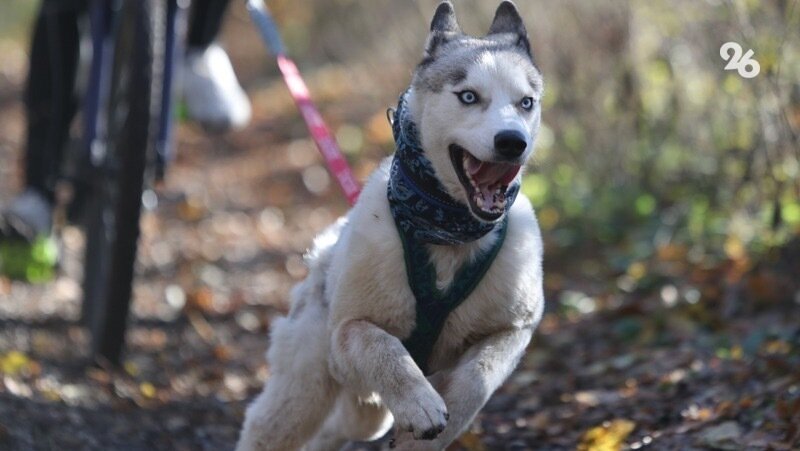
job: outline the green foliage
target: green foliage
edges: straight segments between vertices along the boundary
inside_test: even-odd
[[[564,36],[544,66],[548,89],[544,119],[549,142],[542,147],[531,173],[524,178],[523,191],[538,210],[542,228],[551,239],[550,255],[573,255],[577,249],[605,255],[622,271],[630,262],[652,255],[660,246],[679,245],[695,251],[692,258],[717,260],[758,255],[800,234],[800,169],[797,136],[800,121],[800,35],[796,32],[800,11],[789,14],[779,2],[732,2],[717,4],[684,2],[672,9],[663,2],[632,2],[625,5],[603,6],[586,2],[566,2],[564,8],[577,17],[596,15],[604,17],[603,32],[588,31],[576,37]],[[735,40],[754,52],[763,69],[758,77],[747,80],[734,71],[725,71],[718,49],[725,40]],[[569,26],[565,17],[550,17],[564,27]]]

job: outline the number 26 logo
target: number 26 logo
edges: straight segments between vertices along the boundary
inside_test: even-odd
[[[740,76],[747,78],[753,78],[759,74],[760,70],[760,64],[753,58],[754,52],[751,48],[742,56],[743,50],[741,45],[732,41],[730,41],[723,44],[720,48],[720,56],[723,60],[728,62],[724,69],[727,70],[737,70]]]

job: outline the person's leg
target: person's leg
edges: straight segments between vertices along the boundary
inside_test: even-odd
[[[187,38],[187,45],[191,48],[202,49],[206,48],[214,42],[221,28],[223,18],[230,0],[195,0],[193,1]]]
[[[83,11],[78,7],[65,8],[64,4],[58,4],[61,0],[44,1],[35,26],[32,42],[29,71],[25,95],[26,110],[28,123],[26,158],[26,187],[38,190],[49,200],[53,201],[54,187],[72,119],[76,111],[75,80],[79,55],[79,39],[78,20]]]
[[[184,88],[186,105],[190,116],[211,130],[222,131],[232,128],[241,128],[249,122],[251,111],[249,100],[239,84],[228,56],[222,48],[215,44],[229,0],[193,0],[187,39],[187,51],[184,76]]]
[[[37,236],[49,233],[52,222],[52,206],[54,199],[54,191],[71,123],[76,111],[75,82],[79,53],[79,17],[86,11],[86,0],[44,0],[34,27],[30,57],[29,73],[25,91],[25,99],[27,119],[27,139],[25,153],[25,190],[11,202],[0,218],[0,235],[17,236],[31,240]]]

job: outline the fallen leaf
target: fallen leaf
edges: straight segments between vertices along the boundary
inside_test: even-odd
[[[28,369],[31,363],[30,358],[25,354],[16,350],[12,350],[0,357],[0,372],[1,372],[7,375],[15,375]]]
[[[599,426],[593,427],[584,433],[577,448],[580,451],[613,451],[620,450],[625,440],[635,428],[636,424],[632,421],[624,419],[616,419],[609,422],[606,422]]]
[[[231,350],[229,347],[222,345],[218,345],[213,348],[213,353],[215,357],[219,360],[225,361],[230,360],[231,356]]]
[[[203,200],[193,197],[189,197],[179,204],[177,209],[178,217],[187,221],[198,221],[206,215],[207,211],[206,207],[202,201]]]
[[[147,382],[142,382],[139,387],[141,394],[147,398],[153,398],[156,394],[156,390],[155,386],[151,383]]]
[[[479,436],[472,432],[466,432],[459,437],[457,441],[458,444],[468,451],[483,451],[487,449],[483,444]]]

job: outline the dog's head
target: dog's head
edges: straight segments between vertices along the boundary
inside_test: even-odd
[[[541,118],[540,102],[543,90],[542,76],[534,63],[525,27],[515,5],[509,1],[500,3],[487,35],[483,37],[467,36],[460,31],[451,2],[445,1],[438,6],[432,21],[423,59],[414,72],[409,99],[410,112],[420,131],[422,146],[438,177],[452,197],[468,204],[473,215],[483,221],[496,221],[505,212],[505,192],[532,153]]]

